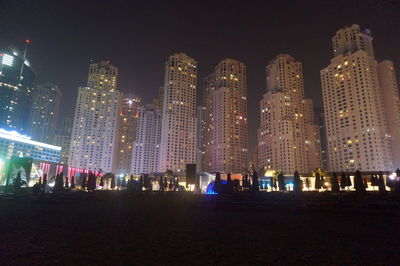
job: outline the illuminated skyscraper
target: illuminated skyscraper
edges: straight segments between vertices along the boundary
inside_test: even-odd
[[[400,137],[399,101],[397,85],[394,74],[393,65],[387,60],[378,65],[374,57],[371,32],[367,30],[361,31],[359,25],[351,25],[338,30],[332,40],[334,58],[328,66],[320,71],[323,92],[324,108],[330,167],[332,171],[351,171],[360,170],[367,171],[390,170],[394,168],[393,161],[393,154],[398,164],[399,160],[398,148]]]
[[[28,130],[28,133],[32,138],[34,140],[46,143],[50,143],[53,144],[55,140],[55,129],[57,125],[58,116],[60,103],[61,99],[61,92],[55,84],[47,83],[36,87],[33,96],[33,101],[32,108]]]
[[[137,133],[133,146],[132,156],[131,173],[137,175],[158,172],[158,168],[160,144],[161,126],[161,110],[155,106],[149,104],[140,108],[138,120]]]
[[[196,162],[196,81],[197,65],[196,61],[185,54],[181,53],[170,56],[165,65],[165,79],[163,97],[162,122],[159,171],[166,171],[167,169],[178,172],[183,172],[187,164],[192,164]]]
[[[90,65],[88,83],[92,87],[83,87],[79,88],[77,101],[74,118],[74,123],[72,132],[69,162],[70,167],[82,168],[95,171],[112,172],[116,170],[117,164],[118,142],[118,129],[119,115],[121,111],[122,98],[122,94],[116,90],[117,72],[117,68],[113,66],[108,62],[103,62]]]
[[[29,122],[29,116],[32,105],[32,94],[35,82],[35,75],[31,68],[29,61],[25,57],[25,55],[16,49],[11,48],[9,49],[0,51],[0,127],[9,130],[14,130],[26,133]]]
[[[400,168],[400,109],[399,86],[398,88],[393,62],[388,60],[384,60],[378,64],[378,75],[383,97],[383,103],[388,127],[388,131],[390,136],[390,143],[393,161],[393,168]]]
[[[242,173],[247,167],[247,101],[246,96],[247,92],[246,83],[246,68],[244,64],[236,60],[230,59],[223,59],[215,68],[213,73],[206,79],[205,96],[205,114],[206,120],[205,143],[205,167],[207,171],[212,172],[237,173]]]
[[[314,122],[312,101],[304,98],[304,90],[302,64],[287,54],[280,54],[272,60],[266,68],[267,93],[264,95],[260,105],[260,128],[258,131],[258,162],[260,168],[283,171],[287,174],[293,174],[296,170],[301,173],[310,173],[316,168],[322,166],[321,157],[321,151],[319,135],[319,127]]]
[[[104,61],[97,63],[92,63],[90,64],[88,77],[87,86],[91,88],[101,89],[107,91],[112,91],[116,90],[116,86],[118,74],[118,70],[116,66],[111,65],[109,61]]]
[[[119,115],[119,131],[118,136],[119,140],[118,153],[118,157],[117,172],[122,173],[129,174],[131,170],[132,152],[132,148],[136,137],[138,117],[140,106],[140,98],[133,95],[127,95],[123,100],[122,109]]]

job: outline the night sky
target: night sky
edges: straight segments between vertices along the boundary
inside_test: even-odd
[[[328,65],[332,55],[331,38],[337,30],[346,25],[359,24],[362,29],[369,28],[374,38],[375,55],[378,60],[389,59],[394,60],[399,74],[400,62],[400,1],[251,1],[105,1],[80,1],[0,0],[0,48],[22,44],[27,37],[32,40],[28,55],[36,73],[38,82],[52,82],[58,85],[63,92],[61,116],[73,116],[77,87],[86,85],[89,61],[110,60],[119,70],[118,87],[121,91],[134,93],[141,97],[143,103],[151,103],[164,79],[164,62],[173,53],[184,52],[198,61],[198,87],[200,96],[202,80],[221,59],[229,57],[244,62],[247,68],[249,127],[249,147],[251,152],[256,144],[256,134],[259,123],[258,106],[265,89],[265,67],[271,59],[280,53],[288,53],[303,63],[306,97],[312,97],[316,106],[322,106],[319,70]]]

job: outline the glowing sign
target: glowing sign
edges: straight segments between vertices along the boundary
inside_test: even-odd
[[[6,54],[3,55],[2,64],[4,65],[11,66],[13,65],[14,57],[10,55]]]

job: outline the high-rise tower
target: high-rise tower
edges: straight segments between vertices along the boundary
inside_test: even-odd
[[[196,96],[197,64],[195,60],[183,53],[171,55],[165,65],[165,79],[163,96],[162,119],[161,142],[160,151],[159,170],[162,171],[170,170],[178,172],[183,172],[187,164],[192,164],[196,162]]]
[[[140,108],[139,113],[136,139],[134,142],[132,156],[131,173],[136,175],[153,173],[158,171],[161,127],[161,110],[156,106],[148,104]]]
[[[34,92],[32,108],[28,130],[28,134],[33,138],[31,139],[42,142],[54,144],[55,138],[55,129],[57,125],[58,115],[61,98],[61,92],[56,85],[50,83],[46,83],[36,87]]]
[[[132,152],[134,142],[136,138],[137,126],[140,104],[141,101],[139,97],[132,95],[128,95],[123,98],[122,109],[119,115],[119,129],[118,136],[119,140],[118,145],[118,154],[117,171],[118,173],[129,174],[131,170]]]
[[[26,52],[23,53],[16,49],[12,48],[0,51],[0,128],[26,133],[29,123],[30,113],[32,105],[32,95],[35,84],[35,76],[30,63],[26,58]]]
[[[224,59],[215,67],[214,72],[205,80],[205,119],[206,123],[205,138],[205,167],[208,172],[240,173],[244,172],[247,167],[247,103],[246,72],[246,68],[244,64],[236,60],[230,59]]]
[[[71,138],[73,123],[73,119],[69,117],[64,117],[62,124],[61,131],[56,134],[55,141],[55,145],[61,147],[60,162],[62,164],[67,164],[68,162],[70,148],[71,142]]]
[[[390,170],[394,168],[392,152],[396,152],[396,143],[399,143],[400,122],[399,117],[399,102],[397,86],[392,66],[390,62],[385,61],[378,65],[374,56],[371,32],[367,30],[361,31],[359,25],[351,25],[338,30],[332,40],[334,58],[328,66],[320,71],[323,92],[324,108],[330,167],[332,171],[354,171],[358,169],[367,171]]]
[[[108,62],[102,62],[90,65],[88,83],[92,87],[83,87],[79,88],[77,101],[74,118],[69,159],[69,166],[96,171],[109,172],[115,171],[117,166],[118,138],[118,131],[119,115],[121,111],[122,97],[121,93],[116,90],[117,72],[117,68],[113,66]]]
[[[267,92],[264,96],[260,104],[260,128],[258,131],[258,162],[260,168],[283,171],[288,174],[292,174],[296,170],[302,173],[310,173],[316,168],[321,166],[321,152],[319,134],[319,127],[314,122],[312,100],[304,98],[304,90],[302,64],[287,54],[280,54],[272,60],[266,68],[266,72]]]

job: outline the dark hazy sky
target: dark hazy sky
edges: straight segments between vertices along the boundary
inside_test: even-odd
[[[392,1],[339,1],[249,1],[166,1],[120,1],[84,0],[78,1],[0,0],[0,46],[19,45],[27,38],[32,39],[28,57],[35,69],[38,82],[55,82],[63,91],[62,115],[72,116],[78,87],[86,84],[89,60],[109,60],[119,68],[118,88],[124,92],[132,92],[141,97],[144,103],[151,102],[164,80],[164,63],[170,54],[184,52],[198,61],[198,87],[200,91],[202,78],[222,59],[227,57],[239,60],[246,64],[248,77],[249,147],[253,151],[259,121],[258,108],[260,99],[265,91],[265,66],[278,53],[288,53],[303,63],[306,97],[313,97],[315,106],[321,106],[321,92],[319,70],[328,64],[332,54],[331,38],[337,30],[346,25],[359,24],[362,29],[369,28],[374,38],[375,54],[378,60],[391,59],[399,69],[400,63],[400,0]]]

